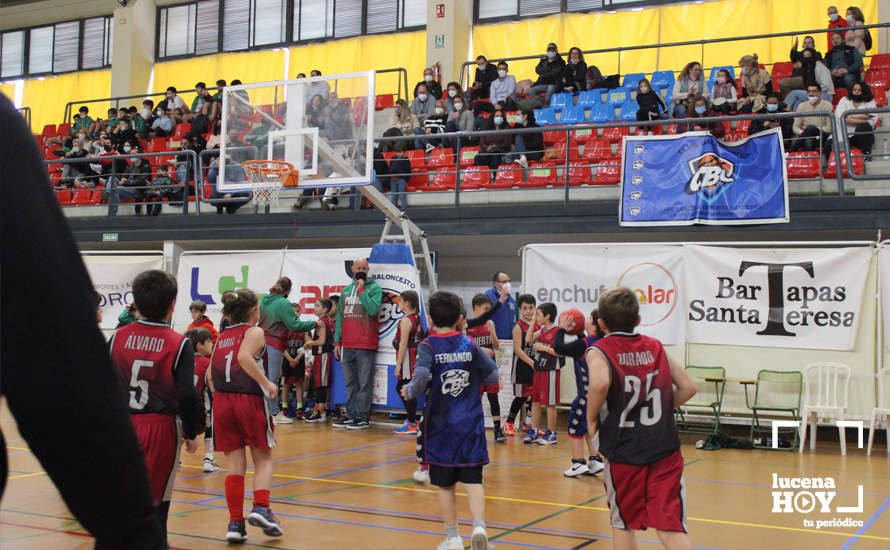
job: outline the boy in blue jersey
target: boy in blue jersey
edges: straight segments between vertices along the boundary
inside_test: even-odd
[[[436,292],[429,299],[428,310],[433,326],[430,336],[418,345],[415,369],[411,382],[402,389],[404,399],[414,399],[430,387],[424,415],[424,459],[429,465],[430,482],[439,488],[439,498],[446,528],[446,539],[438,545],[438,550],[462,550],[464,546],[457,527],[455,484],[459,481],[465,485],[473,521],[472,550],[487,550],[488,542],[484,519],[484,492],[482,484],[482,468],[488,461],[483,411],[479,397],[481,384],[495,384],[498,380],[498,369],[494,361],[475,344],[473,340],[460,332],[458,326],[462,321],[463,306],[459,297],[449,292]]]

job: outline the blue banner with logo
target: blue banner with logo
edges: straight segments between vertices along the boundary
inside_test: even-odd
[[[624,138],[622,176],[619,218],[621,226],[684,225],[702,224],[717,225],[787,223],[789,219],[787,179],[781,131],[777,128],[731,144],[721,142],[705,131],[668,136],[633,136]]]

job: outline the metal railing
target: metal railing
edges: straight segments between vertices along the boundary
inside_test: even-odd
[[[582,51],[583,55],[600,54],[614,54],[618,55],[617,74],[624,75],[621,70],[622,54],[635,51],[690,46],[699,46],[700,52],[698,60],[704,69],[709,66],[705,61],[705,48],[709,45],[733,42],[808,35],[821,36],[829,30],[825,28],[776,33],[763,34],[665,43],[587,50]],[[462,64],[458,81],[465,90],[469,82],[471,72],[468,67],[475,65],[475,61],[467,61]],[[538,60],[542,58],[541,54],[511,57],[491,58],[489,62],[505,61],[509,63],[516,61]],[[860,28],[874,29],[890,28],[890,23],[878,23],[876,24],[864,25]],[[766,62],[760,62],[771,67],[775,63],[788,61],[786,58],[780,61]],[[656,60],[655,72],[661,70],[659,66],[659,59],[657,55]],[[735,66],[736,60],[732,60],[732,63],[723,64]],[[560,55],[567,56],[569,52],[560,52]],[[676,72],[681,68],[671,68]]]
[[[877,157],[884,161],[890,161],[890,128],[884,128],[882,124],[881,128],[872,128],[870,134],[876,138],[871,152],[853,155],[847,123],[848,117],[856,115],[878,115],[890,113],[890,107],[871,109],[850,109],[843,114],[842,120],[839,126],[844,129],[843,150],[845,164],[847,168],[848,175],[852,180],[865,181],[890,180],[890,173],[879,174],[879,173],[868,174],[864,172],[858,174],[855,169],[855,160]],[[838,174],[842,174],[841,166],[838,166]],[[875,147],[880,147],[876,152]]]
[[[247,202],[241,197],[226,198],[223,196],[215,197],[213,196],[215,189],[211,189],[211,198],[206,198],[207,185],[216,186],[206,182],[208,172],[210,167],[209,163],[205,166],[205,159],[219,158],[220,149],[209,149],[201,152],[198,156],[197,168],[195,176],[196,208],[196,214],[201,215],[201,205],[206,203],[211,206],[223,206],[233,204],[243,204]],[[226,148],[226,154],[233,154],[247,153],[247,160],[254,160],[259,158],[259,148],[256,146],[231,146]]]
[[[64,158],[45,160],[45,164],[48,168],[54,165],[82,165],[110,163],[110,171],[106,173],[98,173],[70,176],[71,182],[70,189],[74,192],[92,191],[99,187],[100,180],[105,180],[103,190],[107,203],[103,201],[99,204],[105,204],[109,207],[108,216],[116,216],[120,202],[118,188],[123,187],[137,191],[142,196],[134,203],[140,206],[145,205],[149,207],[156,204],[162,204],[161,199],[164,192],[169,192],[169,189],[179,189],[182,205],[182,214],[187,216],[189,199],[188,177],[185,181],[178,182],[175,177],[171,178],[172,183],[164,185],[164,190],[153,184],[157,175],[153,170],[147,177],[150,184],[137,186],[120,186],[120,180],[125,174],[118,169],[119,163],[123,163],[132,158],[172,157],[179,164],[178,157],[187,156],[192,165],[194,181],[198,182],[198,156],[193,150],[174,151],[100,156],[90,156],[78,158]],[[146,191],[158,191],[157,200],[146,200]],[[76,180],[86,181],[86,185],[77,185]],[[67,185],[59,185],[56,189],[68,189]]]
[[[24,118],[29,129],[33,132],[33,129],[31,129],[31,111],[30,107],[21,107],[16,109]]]

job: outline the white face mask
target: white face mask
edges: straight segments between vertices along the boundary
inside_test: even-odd
[[[437,107],[435,110],[436,114],[440,114],[438,115],[444,114],[445,110],[445,109],[441,107]]]
[[[496,125],[500,125],[503,124],[504,120],[504,118],[502,117],[494,117],[494,122]]]
[[[836,13],[833,13],[829,15],[830,20],[833,22],[837,21],[839,17],[840,16]]]
[[[464,106],[463,103],[454,103],[454,108],[456,111],[460,111],[462,110]]]
[[[78,138],[82,140],[86,138],[86,134],[82,133],[80,133],[79,135],[78,133]]]
[[[505,78],[507,74],[507,71],[505,70],[498,70],[498,76],[501,78]]]
[[[816,105],[820,103],[821,99],[821,97],[819,96],[815,96],[813,97],[809,97],[809,100],[811,104]]]
[[[847,21],[851,26],[856,24],[856,22],[855,18],[851,15],[847,15],[846,18]]]
[[[553,59],[556,57],[557,53],[553,51],[548,51],[546,55],[548,59]]]
[[[502,284],[502,289],[508,294],[510,294],[512,287],[511,282],[507,282]]]
[[[479,70],[484,71],[486,70],[487,66],[487,64],[479,64],[478,67]]]
[[[151,117],[151,111],[147,108],[142,110],[142,114],[143,118],[147,119]]]
[[[433,78],[434,77],[430,74],[426,74],[425,76],[424,74],[424,80],[427,82],[432,82]]]
[[[428,96],[429,95],[425,93],[421,93],[416,97],[422,102],[427,100]]]
[[[449,89],[448,92],[449,97],[451,97],[453,98],[457,96],[457,91],[454,89]]]
[[[156,110],[156,115],[159,117],[163,116],[165,111],[159,110],[157,112]]]
[[[126,153],[128,153],[132,150],[131,146],[128,145],[123,147],[123,151]]]

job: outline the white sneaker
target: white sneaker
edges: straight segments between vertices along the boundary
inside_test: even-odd
[[[571,467],[564,472],[564,476],[569,477],[573,477],[587,473],[589,471],[587,463],[579,463],[573,462]]]
[[[424,484],[428,484],[430,481],[429,474],[428,470],[426,470],[419,468],[414,471],[413,475],[413,479],[418,483]]]
[[[451,537],[444,540],[437,546],[437,550],[463,550],[464,548],[462,539],[459,537]]]
[[[587,466],[587,473],[591,475],[595,475],[599,473],[605,469],[603,462],[599,460],[589,460]]]
[[[203,461],[202,471],[205,473],[212,473],[220,470],[219,465],[215,463],[214,459],[210,457],[205,457]]]
[[[285,413],[282,411],[273,417],[273,423],[276,425],[291,424],[295,421],[291,418],[287,417]]]
[[[518,164],[520,164],[523,168],[528,169],[528,161],[525,155],[521,155],[515,162]]]
[[[487,533],[485,528],[481,526],[478,526],[473,529],[471,540],[471,550],[488,550],[489,547],[488,542]]]

